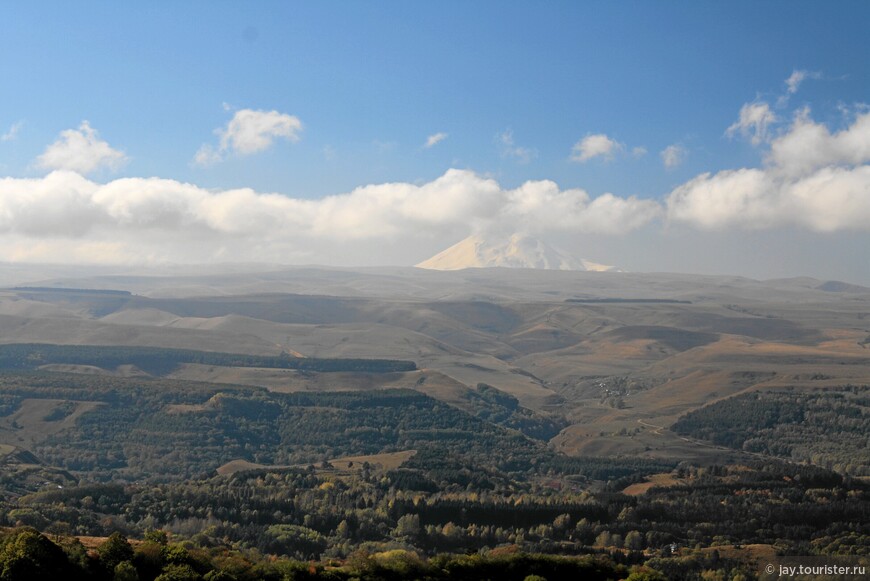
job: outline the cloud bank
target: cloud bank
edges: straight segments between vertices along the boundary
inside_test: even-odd
[[[123,178],[100,184],[72,171],[55,171],[40,179],[0,179],[0,260],[118,262],[254,260],[291,261],[321,242],[344,243],[393,241],[425,233],[431,236],[458,231],[466,232],[494,225],[515,230],[538,231],[568,230],[590,233],[619,234],[635,229],[656,218],[662,210],[656,202],[607,194],[594,198],[581,189],[562,190],[552,181],[530,181],[515,189],[503,189],[497,182],[469,171],[452,169],[428,184],[388,183],[361,187],[347,193],[311,201],[246,189],[212,191],[191,184],[160,178]]]
[[[847,128],[833,134],[825,125],[813,121],[807,109],[798,112],[788,130],[772,140],[763,168],[748,168],[702,174],[673,190],[666,200],[668,218],[674,222],[684,222],[703,229],[722,229],[732,227],[760,229],[795,225],[819,232],[850,230],[870,231],[870,144],[870,113],[859,114]]]

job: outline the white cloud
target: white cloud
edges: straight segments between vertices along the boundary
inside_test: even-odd
[[[757,169],[741,169],[720,172],[716,174],[703,173],[672,191],[667,200],[668,216],[671,220],[688,222],[700,227],[713,229],[732,225],[754,227],[762,227],[774,224],[776,212],[771,202],[771,186],[764,171]]]
[[[796,93],[800,85],[806,77],[806,71],[800,70],[794,70],[792,74],[788,78],[785,82],[787,86],[787,93],[792,94]]]
[[[300,139],[299,134],[302,129],[302,123],[297,117],[273,111],[256,111],[248,109],[244,109],[236,112],[233,118],[220,134],[221,150],[230,150],[243,155],[248,155],[262,151],[271,146],[275,138],[283,138],[294,142]]]
[[[808,108],[798,111],[789,130],[772,142],[767,160],[770,165],[790,175],[808,174],[824,166],[839,165],[853,165],[870,162],[870,113],[866,112],[858,115],[852,125],[836,133],[832,133],[825,125],[811,120]]]
[[[645,147],[641,146],[636,146],[638,147],[633,147],[631,152],[633,157],[638,158],[645,156],[648,152],[648,151]]]
[[[807,79],[820,79],[822,73],[804,70],[794,70],[785,82],[787,87],[787,93],[791,95],[796,93],[803,82]]]
[[[820,72],[816,72],[804,70],[794,70],[792,73],[784,82],[786,86],[786,93],[780,96],[777,101],[777,106],[781,108],[786,106],[791,96],[796,94],[803,82],[808,79],[818,79],[822,78],[822,74]]]
[[[438,132],[428,137],[424,146],[424,148],[430,148],[447,138],[448,134],[444,132]]]
[[[622,198],[606,193],[592,200],[586,191],[580,189],[560,190],[554,182],[547,180],[526,182],[518,188],[507,192],[507,203],[503,206],[496,222],[500,224],[511,224],[510,230],[520,230],[520,226],[540,232],[551,230],[568,230],[576,232],[600,234],[623,234],[642,226],[659,216],[661,208],[657,202],[635,198]]]
[[[740,111],[739,119],[726,130],[726,135],[732,137],[736,134],[740,134],[745,138],[749,138],[752,144],[758,145],[769,140],[769,134],[770,126],[779,121],[767,102],[755,102],[744,104]]]
[[[827,127],[812,120],[807,110],[800,111],[788,131],[773,141],[764,168],[732,170],[703,174],[675,189],[667,198],[668,217],[673,221],[686,222],[702,228],[724,228],[728,227],[767,228],[794,225],[821,232],[848,230],[870,230],[870,143],[870,112],[859,115],[850,126],[836,133],[831,133]]]
[[[683,163],[688,153],[686,149],[681,144],[673,144],[668,146],[660,152],[660,156],[666,169],[672,169],[677,167]]]
[[[219,162],[223,159],[221,153],[215,149],[211,144],[203,144],[196,153],[193,160],[193,164],[200,166],[208,166]]]
[[[1,135],[0,136],[0,141],[6,142],[13,141],[17,138],[18,134],[24,125],[24,120],[19,120],[11,125],[8,131]]]
[[[515,143],[512,130],[508,129],[496,136],[496,141],[501,146],[502,157],[514,158],[520,163],[524,164],[528,163],[537,156],[537,152],[530,148],[520,146]]]
[[[624,149],[623,145],[604,134],[589,134],[573,146],[570,160],[583,163],[596,157],[600,157],[606,160],[612,160],[615,154]]]
[[[71,171],[57,171],[38,179],[0,178],[0,260],[75,260],[91,262],[172,260],[177,262],[243,260],[284,262],[328,244],[401,242],[420,236],[420,232],[436,237],[471,231],[488,224],[525,231],[622,234],[656,219],[662,209],[656,202],[605,194],[593,199],[583,189],[561,190],[552,181],[530,181],[515,189],[503,189],[496,181],[465,170],[450,170],[440,177],[422,185],[398,182],[364,186],[347,193],[314,200],[241,189],[214,191],[173,180],[154,178],[123,178],[100,184]]]
[[[114,149],[105,141],[99,139],[96,131],[90,125],[88,121],[83,121],[78,129],[70,129],[62,131],[58,139],[46,148],[36,161],[38,167],[50,170],[69,170],[84,174],[88,174],[100,169],[116,170],[123,166],[128,160],[124,153]]]
[[[200,166],[210,165],[223,160],[230,153],[243,156],[254,154],[268,149],[278,137],[293,142],[299,141],[303,127],[301,121],[294,116],[273,111],[243,109],[237,111],[224,128],[220,128],[214,131],[219,137],[218,148],[208,144],[202,145],[195,155],[193,163]]]

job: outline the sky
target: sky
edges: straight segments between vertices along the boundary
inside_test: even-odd
[[[804,275],[870,284],[870,3],[857,1],[677,2],[154,2],[148,4],[39,2],[0,4],[0,205],[0,261],[99,264],[254,262],[353,265],[412,265],[474,233],[494,235],[517,232],[538,236],[577,256],[635,271],[671,271],[773,278]]]

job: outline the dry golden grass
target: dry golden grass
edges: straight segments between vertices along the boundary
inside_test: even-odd
[[[392,470],[397,468],[416,454],[416,450],[409,450],[399,452],[370,455],[353,456],[334,459],[329,461],[336,469],[347,470],[361,470],[364,463],[368,463],[372,468],[380,470]]]
[[[719,555],[724,558],[739,560],[745,562],[756,562],[763,566],[777,560],[777,550],[775,546],[766,544],[749,544],[737,546],[729,545],[705,548],[701,550],[707,553],[718,551]],[[759,567],[759,571],[764,570]]]
[[[284,465],[265,465],[253,463],[242,459],[236,459],[238,460],[233,460],[217,468],[216,472],[220,475],[230,475],[241,471],[265,469],[269,468],[276,469],[284,469],[289,468],[292,466]]]
[[[85,548],[89,550],[97,550],[109,537],[89,536],[77,536],[76,538],[80,541]],[[129,538],[128,541],[133,547],[140,545],[145,542],[140,539]]]
[[[378,470],[391,470],[397,468],[416,454],[416,449],[398,452],[368,455],[352,456],[327,460],[332,468],[320,468],[318,464],[314,466],[318,472],[334,472],[338,473],[362,470],[364,463],[368,463],[371,469]],[[254,463],[239,459],[228,462],[217,469],[217,473],[221,475],[228,475],[247,470],[302,468],[302,465],[266,465]]]
[[[57,399],[24,399],[16,412],[6,417],[0,418],[0,443],[28,449],[52,435],[68,427],[72,427],[80,416],[104,404],[100,402],[81,401],[73,402],[76,406],[72,413],[60,420],[47,422],[44,418],[51,414],[56,408],[68,401]]]
[[[625,488],[622,492],[627,495],[636,496],[646,493],[650,489],[657,486],[665,487],[678,485],[684,483],[671,473],[652,474],[646,478],[645,482],[637,483],[631,485]]]

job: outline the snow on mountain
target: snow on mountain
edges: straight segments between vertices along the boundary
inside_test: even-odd
[[[478,235],[472,235],[430,258],[416,265],[420,268],[439,270],[458,270],[466,268],[499,267],[583,271],[615,271],[615,267],[596,263],[585,259],[578,259],[534,237],[516,234],[506,238],[486,239]]]

